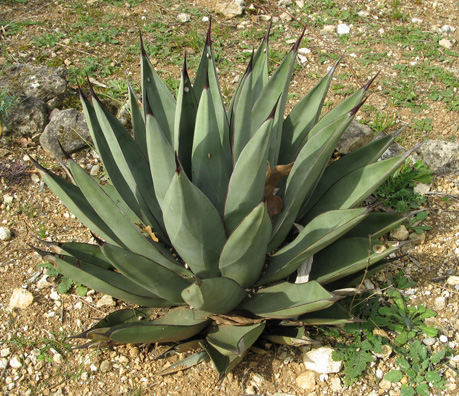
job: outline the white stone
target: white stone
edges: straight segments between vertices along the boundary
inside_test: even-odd
[[[84,304],[80,301],[79,300],[76,304],[75,302],[74,308],[75,306],[75,309],[82,309],[83,305]]]
[[[447,306],[447,298],[442,296],[443,297],[437,297],[434,301],[434,309],[438,312],[443,311]]]
[[[10,367],[15,368],[20,368],[22,367],[22,363],[19,357],[18,356],[14,356],[9,362]]]
[[[58,292],[57,291],[53,291],[51,292],[49,297],[53,300],[55,301],[60,300],[60,296]]]
[[[8,365],[8,360],[5,358],[1,358],[0,361],[0,369],[2,369],[2,370],[6,368]]]
[[[393,351],[391,347],[388,345],[383,345],[382,348],[381,353],[374,353],[376,357],[386,360],[390,357]]]
[[[448,278],[446,282],[449,286],[450,285],[454,286],[459,285],[459,276],[452,276],[448,277]]]
[[[112,307],[116,305],[116,303],[112,297],[108,295],[104,295],[97,301],[96,306],[96,307],[100,308],[101,307]]]
[[[233,18],[235,17],[243,14],[243,8],[241,5],[234,3],[217,3],[215,7],[215,12],[218,13],[222,14],[224,17],[229,18]]]
[[[339,372],[341,370],[343,362],[341,361],[334,361],[332,358],[333,349],[329,347],[323,347],[314,349],[304,354],[303,359],[306,369],[314,371],[320,374],[335,373]]]
[[[296,4],[299,8],[303,8],[305,4],[303,0],[298,0],[295,2]]]
[[[191,15],[186,13],[181,13],[177,15],[177,20],[183,23],[189,22],[191,19]]]
[[[348,25],[344,24],[338,24],[337,27],[337,31],[338,35],[350,34],[350,27]]]
[[[439,340],[443,343],[444,343],[448,342],[448,337],[444,335],[441,335],[439,338]]]
[[[421,183],[416,183],[415,187],[414,188],[414,192],[415,192],[421,195],[425,195],[430,190],[431,186],[431,184]]]
[[[331,381],[331,390],[334,392],[340,392],[342,389],[342,384],[340,378],[336,376],[334,376],[333,378],[332,376],[330,383]]]
[[[5,204],[9,204],[13,202],[14,197],[8,194],[4,194],[6,195],[3,195],[3,201]]]
[[[307,48],[299,48],[298,51],[299,54],[306,55],[312,52],[311,51],[311,50]]]
[[[415,24],[420,24],[424,21],[422,19],[414,17],[414,18],[411,19],[411,22]]]
[[[451,33],[455,32],[456,30],[456,28],[450,25],[444,25],[441,27],[441,31],[448,34]]]
[[[292,4],[294,2],[291,0],[279,0],[278,5],[281,6],[288,6]]]
[[[23,309],[29,307],[33,302],[34,298],[32,293],[26,290],[21,288],[18,288],[14,290],[9,303],[10,308],[18,308]]]
[[[97,176],[98,172],[99,174],[100,169],[100,165],[99,164],[95,164],[97,165],[92,166],[90,171],[90,175],[93,176]]]
[[[307,62],[307,57],[303,55],[299,54],[297,56],[299,63],[304,64]]]
[[[39,281],[37,283],[37,289],[40,290],[51,287],[52,285],[53,284],[47,281],[48,275],[43,275]]]
[[[305,390],[310,391],[314,390],[316,384],[314,372],[310,371],[305,371],[307,372],[302,373],[296,378],[296,382],[299,387]]]
[[[326,33],[331,33],[335,32],[335,28],[336,29],[334,25],[326,25],[323,27],[323,31]]]
[[[327,374],[320,374],[319,379],[322,382],[327,382],[329,378],[329,375]]]
[[[10,348],[3,348],[2,350],[1,348],[0,355],[2,357],[8,357],[11,353],[11,352]]]
[[[289,13],[285,12],[284,12],[280,15],[280,19],[285,22],[288,22],[292,20],[293,19],[291,15]]]
[[[0,240],[4,241],[8,241],[11,240],[13,235],[10,229],[6,227],[0,227]]]
[[[359,17],[368,17],[370,15],[369,12],[365,11],[361,10],[363,11],[359,11],[358,13]]]
[[[453,44],[450,40],[446,39],[442,39],[439,41],[439,45],[445,48],[450,49],[453,45]]]
[[[378,379],[382,379],[384,375],[384,374],[383,370],[378,368],[376,371],[376,376]]]
[[[208,16],[204,16],[202,19],[203,22],[208,22],[209,21],[209,17]]]
[[[53,355],[53,362],[57,364],[60,364],[64,363],[64,360],[61,354],[57,353]]]
[[[405,226],[403,225],[401,225],[401,226],[397,228],[390,231],[390,237],[396,240],[401,241],[407,240],[409,236],[409,232]]]
[[[427,337],[425,338],[424,338],[422,342],[427,346],[431,346],[435,344],[436,343],[436,339],[432,337]]]

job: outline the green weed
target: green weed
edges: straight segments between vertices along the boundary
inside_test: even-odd
[[[84,297],[88,293],[88,288],[80,284],[81,283],[74,282],[70,279],[64,276],[60,275],[58,271],[54,268],[52,264],[48,262],[39,264],[39,268],[44,268],[47,275],[57,278],[58,282],[57,292],[61,294],[67,293],[74,288],[77,295]]]
[[[426,183],[432,183],[433,179],[433,171],[428,168],[421,160],[412,165],[408,159],[397,172],[376,190],[375,195],[386,205],[400,212],[405,212],[413,209],[417,209],[421,206],[428,199],[413,190],[417,182]]]

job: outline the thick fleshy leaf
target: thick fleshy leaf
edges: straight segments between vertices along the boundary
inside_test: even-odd
[[[196,276],[203,278],[220,276],[218,265],[220,254],[226,241],[226,237],[222,221],[216,209],[209,200],[187,177],[179,166],[163,201],[164,215],[164,220],[169,237],[174,247],[180,256],[188,265]]]
[[[113,265],[109,262],[101,251],[100,246],[91,244],[74,242],[69,242],[65,243],[40,241],[41,242],[48,246],[49,249],[54,253],[58,255],[68,255],[74,257],[74,258],[99,267],[105,269],[110,270],[114,269]]]
[[[278,163],[279,150],[281,145],[282,122],[284,117],[284,112],[288,94],[288,90],[299,45],[304,35],[304,30],[303,32],[291,50],[286,56],[280,65],[268,81],[261,92],[253,107],[252,113],[251,128],[252,132],[257,130],[268,117],[271,109],[275,107],[277,102],[276,112],[274,117],[273,132],[271,138],[268,160],[272,168]]]
[[[181,295],[184,301],[194,308],[216,314],[224,314],[234,309],[247,295],[244,289],[236,282],[229,278],[220,277],[216,278],[199,279],[193,284],[184,290],[183,290]]]
[[[316,311],[299,316],[296,321],[305,325],[313,325],[317,326],[322,325],[338,325],[342,324],[358,322],[359,320],[352,315],[339,303],[335,303],[335,304],[328,308],[321,310]]]
[[[400,156],[373,163],[369,165],[361,167],[345,176],[332,185],[325,193],[317,204],[312,207],[300,221],[301,224],[305,224],[311,219],[319,214],[332,209],[345,209],[357,206],[380,186],[386,179],[392,175],[405,159],[405,156]]]
[[[85,172],[76,162],[69,160],[68,165],[78,186],[90,204],[102,219],[116,234],[123,246],[136,253],[149,257],[159,263],[170,268],[175,266],[179,267],[175,262],[170,252],[161,244],[148,239],[142,235],[139,228],[131,223],[128,218],[124,215],[110,198],[92,177]]]
[[[265,328],[265,322],[252,325],[240,326],[223,325],[211,327],[206,338],[207,342],[210,344],[223,355],[229,356],[233,355],[244,356],[248,350],[259,337]]]
[[[231,129],[232,145],[233,163],[235,164],[238,160],[239,156],[246,145],[252,137],[251,127],[252,107],[252,61],[251,61],[244,77],[243,84],[241,87],[237,102],[231,115]]]
[[[147,114],[146,119],[146,126],[147,134],[146,141],[151,175],[153,180],[154,190],[158,204],[162,207],[164,198],[175,172],[176,167],[174,150],[171,144],[162,131],[158,122],[154,116],[150,114]]]
[[[167,240],[164,233],[164,226],[162,222],[161,210],[156,197],[150,172],[150,168],[147,160],[132,137],[116,117],[112,114],[95,98],[93,101],[94,109],[100,126],[114,160],[119,170],[138,203],[133,208],[140,207],[141,213],[148,218],[147,224],[152,226],[155,232],[159,234],[163,240]],[[148,102],[144,107],[148,109]]]
[[[146,135],[145,122],[144,116],[141,111],[137,97],[131,86],[128,81],[128,90],[129,98],[130,112],[133,130],[135,140],[138,146],[142,151],[145,157],[147,157]]]
[[[38,168],[44,181],[47,185],[56,195],[70,211],[74,215],[87,227],[104,239],[114,244],[123,245],[120,239],[98,214],[91,205],[78,187],[73,184],[42,167],[34,160],[34,165]]]
[[[236,164],[230,179],[226,199],[224,219],[227,231],[231,233],[262,199],[264,193],[266,174],[266,167],[270,137],[270,133],[272,129],[272,119],[268,119],[260,128],[250,140],[242,152]]]
[[[104,335],[113,341],[121,343],[139,343],[174,342],[184,340],[197,334],[210,324],[210,320],[206,319],[203,312],[180,307],[169,311],[166,315],[154,320],[144,320],[137,322],[123,324],[111,327]]]
[[[364,85],[347,98],[341,102],[323,116],[314,126],[310,131],[303,139],[298,148],[298,152],[300,152],[302,148],[306,143],[309,140],[319,132],[326,126],[344,114],[346,114],[356,108],[362,101],[367,91],[376,77],[375,75]]]
[[[60,257],[49,255],[44,258],[53,264],[59,273],[73,280],[99,292],[110,295],[114,297],[133,304],[150,307],[168,307],[176,304],[166,300],[142,288],[120,274],[73,258],[69,256],[62,256]]]
[[[326,284],[354,273],[360,270],[367,268],[397,250],[399,246],[391,243],[386,245],[377,240],[370,240],[367,238],[361,238],[356,237],[342,239],[338,241],[317,253],[314,257],[314,262],[309,278],[322,284]]]
[[[269,328],[269,332],[262,337],[266,339],[271,342],[282,345],[295,346],[299,346],[319,344],[321,343],[306,336],[305,335],[305,329],[303,326],[299,327],[295,326],[274,326]],[[297,321],[294,322],[298,323]]]
[[[258,48],[253,57],[253,66],[252,71],[253,75],[252,80],[253,87],[252,88],[252,106],[256,102],[267,83],[269,78],[268,71],[269,45],[269,37],[271,26],[271,24],[268,28],[264,38]]]
[[[386,150],[392,143],[398,135],[400,131],[392,135],[389,135],[379,139],[374,140],[368,144],[346,155],[333,163],[326,168],[319,182],[314,191],[314,194],[306,204],[301,207],[298,218],[302,218],[312,206],[318,202],[322,196],[333,184],[346,175],[359,168],[377,161]]]
[[[244,357],[236,354],[230,355],[224,355],[222,354],[210,344],[205,341],[202,346],[210,357],[212,364],[214,368],[219,374],[219,381],[222,381],[229,372],[238,364],[242,361]]]
[[[312,195],[313,190],[330,158],[340,138],[352,120],[355,113],[355,111],[338,118],[314,135],[303,147],[286,181],[285,191],[282,196],[283,202],[283,209],[281,213],[275,217],[273,228],[273,236],[269,246],[269,250],[273,250],[279,247],[289,232],[297,216],[302,204]]]
[[[400,257],[395,257],[393,258],[386,258],[376,262],[376,263],[364,268],[363,270],[358,271],[354,273],[327,284],[327,288],[331,290],[336,290],[350,288],[356,288],[362,287],[363,283],[365,279],[370,279],[372,276],[385,268],[392,262],[400,259]]]
[[[230,278],[234,280],[243,287],[248,287],[254,284],[259,277],[263,268],[266,257],[266,250],[271,234],[272,227],[265,203],[261,203],[248,215],[229,237],[223,249],[220,257],[219,266],[222,276]]]
[[[383,212],[378,212],[376,213],[370,213],[369,216],[356,226],[347,232],[343,237],[369,237],[374,240],[379,238],[400,225],[409,217],[416,213],[416,212],[409,213],[404,215],[399,213]]]
[[[124,202],[124,207],[129,207],[143,223],[147,224],[152,223],[151,225],[156,229],[160,228],[145,205],[139,205],[138,198],[132,187],[136,185],[134,180],[133,182],[131,173],[123,174],[118,165],[119,161],[115,157],[111,151],[106,138],[102,130],[95,112],[94,108],[84,95],[80,91],[80,97],[86,119],[92,139],[103,163],[104,171],[108,174],[110,182]],[[129,178],[127,181],[125,177]]]
[[[232,164],[232,159],[229,135],[229,124],[218,80],[216,66],[211,45],[210,31],[211,27],[210,22],[207,34],[206,41],[196,75],[195,81],[193,87],[197,102],[200,103],[203,92],[208,89],[212,98],[215,118],[217,127],[214,133],[218,131],[220,138],[222,150],[228,171],[230,171]]]
[[[281,148],[279,154],[279,163],[284,164],[290,163],[295,161],[301,144],[305,137],[317,122],[319,118],[325,98],[329,88],[330,83],[339,61],[334,66],[320,82],[309,91],[293,109],[285,119],[282,126]]]
[[[270,260],[267,268],[257,285],[261,285],[285,278],[299,268],[302,264],[316,253],[339,238],[362,221],[368,216],[368,211],[365,207],[356,209],[329,211],[318,216],[308,223],[295,239],[275,253]]]
[[[179,371],[185,370],[194,366],[195,366],[204,361],[209,360],[207,352],[205,350],[196,353],[171,365],[164,369],[154,374],[159,375],[167,375],[175,373]]]
[[[198,105],[188,74],[185,60],[181,77],[180,85],[177,97],[177,102],[175,116],[175,123],[174,140],[173,144],[174,150],[178,153],[178,157],[183,168],[190,179],[191,177],[191,157],[196,117]]]
[[[317,282],[311,281],[307,283],[297,284],[283,282],[276,285],[260,289],[249,299],[239,306],[255,315],[262,317],[280,319],[287,319],[310,312],[326,308],[332,305],[338,298],[326,290]]]
[[[105,244],[100,248],[105,256],[120,273],[133,282],[148,290],[158,296],[167,300],[179,304],[184,302],[181,296],[182,290],[189,286],[192,281],[183,278],[175,272],[154,262],[146,257],[141,256],[121,248],[109,244]],[[190,272],[183,268],[182,273],[192,276]]]
[[[147,110],[145,104],[148,103],[153,110],[153,114],[158,121],[163,132],[172,145],[174,139],[173,135],[174,131],[174,126],[176,102],[173,96],[163,81],[159,77],[148,59],[143,43],[141,41],[141,46],[142,54],[141,58],[142,90],[142,96],[144,107],[144,114],[146,118]]]
[[[215,106],[213,97],[209,88],[205,87],[202,93],[198,108],[194,135],[192,156],[191,160],[192,166],[192,181],[209,199],[221,215],[223,213],[229,178],[229,172],[223,146],[220,137],[216,132],[218,127],[215,112]]]

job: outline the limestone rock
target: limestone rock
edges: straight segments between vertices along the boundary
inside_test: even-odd
[[[11,66],[2,72],[2,76],[0,80],[0,88],[7,87],[10,92],[27,97],[33,97],[45,103],[49,110],[61,105],[68,90],[68,85],[66,79],[66,73],[64,69],[58,69],[41,66],[38,67],[27,64],[16,64]]]
[[[13,235],[11,230],[7,227],[0,227],[0,240],[4,241],[8,241],[12,239]]]
[[[409,232],[405,226],[403,225],[401,225],[401,226],[397,228],[390,231],[390,237],[396,240],[401,241],[407,240],[409,236]]]
[[[89,130],[83,115],[75,109],[68,109],[66,110],[57,110],[53,111],[50,122],[46,127],[43,133],[40,137],[40,142],[43,148],[54,155],[60,157],[63,155],[58,142],[59,141],[67,153],[71,153],[87,146],[87,141],[90,141],[90,137]]]
[[[189,22],[191,19],[191,15],[186,13],[181,13],[177,15],[177,20],[183,23]]]
[[[340,371],[342,367],[343,361],[333,361],[332,354],[334,350],[330,347],[319,347],[321,348],[314,349],[305,353],[303,357],[304,363],[306,369],[314,371],[320,374],[336,373]]]
[[[98,308],[107,306],[108,307],[112,307],[116,305],[116,303],[112,297],[108,295],[105,295],[101,297],[99,301],[97,301],[96,306]]]
[[[305,390],[309,391],[313,391],[316,385],[315,375],[314,372],[310,371],[305,371],[307,372],[302,373],[296,378],[296,382],[298,386]]]
[[[367,144],[372,141],[374,137],[373,130],[369,127],[365,125],[359,123],[353,120],[349,126],[343,134],[340,140],[336,149],[340,154],[347,154]]]
[[[419,147],[418,151],[426,164],[438,175],[455,174],[459,174],[459,143],[449,142],[437,140],[427,140]]]
[[[34,297],[33,297],[32,293],[26,290],[21,288],[18,288],[14,290],[9,303],[10,308],[18,308],[23,309],[29,307],[33,302]]]
[[[243,8],[240,4],[236,3],[217,3],[215,6],[215,12],[221,14],[226,18],[233,18],[237,16],[239,16],[243,14]]]
[[[22,95],[22,96],[16,98],[15,102],[12,108],[9,112],[5,123],[2,128],[2,134],[6,135],[10,135],[18,137],[28,136],[32,136],[43,131],[48,121],[48,109],[45,103],[41,100],[35,97],[26,97]]]

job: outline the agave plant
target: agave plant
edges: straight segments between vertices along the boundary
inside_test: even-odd
[[[276,342],[291,343],[304,341],[304,326],[343,323],[354,320],[338,302],[347,293],[355,293],[364,278],[387,265],[387,257],[399,247],[396,243],[380,241],[381,236],[404,220],[404,216],[394,213],[380,213],[361,204],[405,161],[405,155],[377,161],[394,139],[396,134],[381,138],[331,163],[331,158],[338,141],[356,114],[373,79],[321,117],[322,105],[337,65],[285,116],[288,88],[302,35],[273,74],[268,76],[268,33],[252,56],[227,110],[221,95],[211,43],[210,28],[193,85],[190,81],[185,62],[176,99],[150,64],[142,42],[142,100],[128,87],[134,136],[105,108],[93,92],[92,104],[80,91],[81,100],[95,147],[103,163],[107,178],[105,183],[89,175],[67,155],[63,164],[71,178],[69,182],[37,164],[47,184],[75,216],[94,233],[97,244],[47,242],[48,252],[40,251],[62,274],[91,288],[140,307],[114,312],[79,336],[89,339],[88,345],[198,341],[203,349],[197,357],[209,356],[221,377],[235,366],[260,336]],[[169,307],[168,312],[156,319],[157,308]]]

